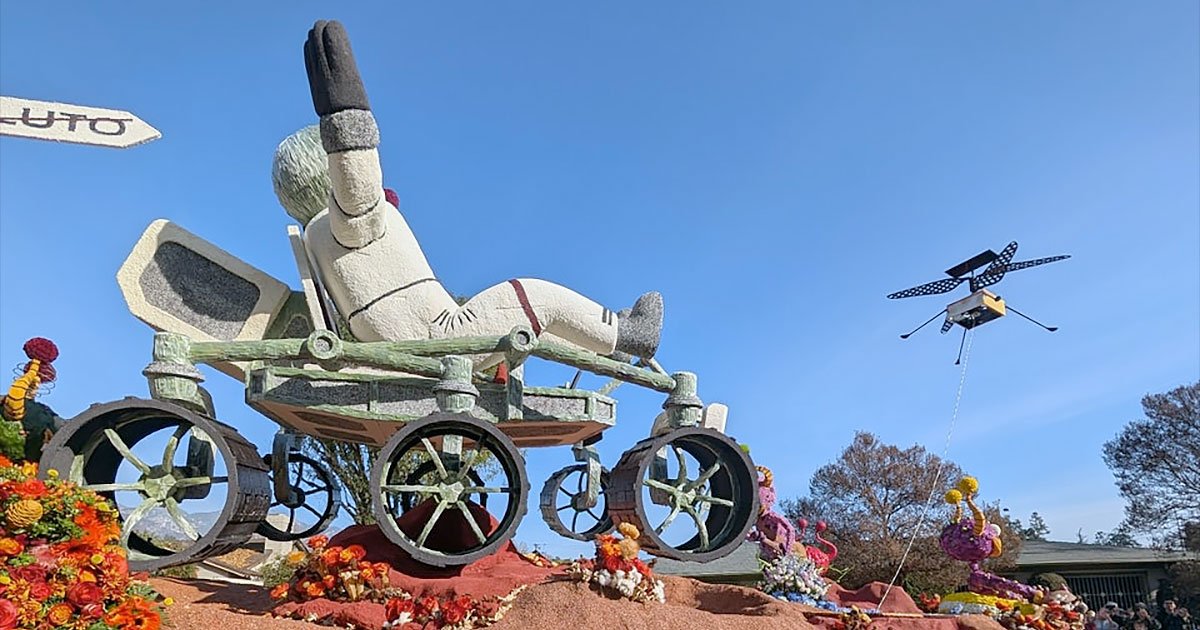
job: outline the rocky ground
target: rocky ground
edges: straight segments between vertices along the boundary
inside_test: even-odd
[[[664,577],[667,599],[666,604],[643,604],[606,597],[583,585],[571,582],[555,581],[533,585],[519,595],[512,610],[491,629],[498,630],[699,630],[705,629],[762,630],[792,629],[812,630],[830,623],[811,616],[815,609],[774,599],[754,590],[735,586],[707,584],[684,578]],[[328,627],[312,623],[268,616],[272,605],[265,589],[256,586],[234,585],[214,581],[156,578],[152,580],[159,592],[176,600],[169,610],[169,620],[176,630],[315,630]],[[957,618],[887,618],[876,620],[871,627],[878,630],[1000,630],[1000,626],[987,617],[964,616]]]

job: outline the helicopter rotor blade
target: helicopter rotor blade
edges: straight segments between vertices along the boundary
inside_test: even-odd
[[[997,271],[990,271],[973,279],[971,285],[973,291],[989,286],[998,282],[1003,278],[1006,273],[1050,263],[1070,258],[1069,254],[1009,263]]]
[[[970,289],[973,292],[996,283],[1000,281],[1008,270],[1007,266],[1012,260],[1018,248],[1018,241],[1012,241],[1003,249],[986,269],[978,276],[971,279],[970,284]]]
[[[947,278],[928,283],[890,294],[886,296],[889,299],[899,299],[918,296],[941,294],[952,290],[968,278],[963,277],[961,278]]]
[[[1072,256],[1069,255],[1054,256],[1024,261],[1013,262],[1006,265],[1004,271],[1008,272],[1020,270],[1041,265],[1068,259]]]

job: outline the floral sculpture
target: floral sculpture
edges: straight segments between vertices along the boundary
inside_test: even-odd
[[[1003,551],[998,524],[988,523],[986,516],[973,500],[978,488],[978,481],[972,477],[964,477],[955,489],[950,490],[945,496],[946,503],[955,506],[954,518],[943,529],[940,538],[941,548],[953,558],[969,563],[970,571],[968,587],[971,592],[982,595],[989,595],[1020,601],[1033,601],[1042,595],[1041,591],[1030,586],[984,571],[979,564],[986,558],[999,556]],[[961,505],[965,501],[973,516],[964,517]]]
[[[641,547],[637,540],[641,534],[632,523],[621,523],[617,529],[622,538],[607,534],[597,535],[596,542],[597,553],[595,559],[579,559],[568,567],[567,574],[570,578],[586,583],[593,583],[605,590],[614,591],[627,598],[641,602],[665,602],[664,584],[655,578],[650,567],[637,557]]]
[[[759,557],[769,562],[780,558],[791,553],[804,553],[803,546],[799,544],[795,530],[791,522],[773,509],[776,499],[776,493],[773,487],[773,476],[770,470],[763,466],[757,466],[759,474],[758,491],[760,500],[758,517],[754,527],[748,535],[748,540],[759,543]]]
[[[822,537],[822,533],[827,530],[827,524],[823,521],[817,521],[814,536],[818,544],[824,545],[824,549],[813,545],[805,545],[805,552],[808,558],[815,564],[821,575],[825,575],[838,554],[838,549],[832,542]],[[801,518],[798,522],[800,529],[798,538],[802,539],[808,525],[807,519]]]
[[[956,487],[945,494],[946,503],[954,506],[954,517],[942,530],[940,541],[943,550],[953,558],[969,563],[968,591],[948,594],[937,601],[937,612],[953,614],[989,614],[1009,630],[1083,630],[1083,613],[1088,608],[1071,593],[1065,584],[1050,592],[995,575],[981,569],[980,564],[985,558],[1000,556],[1002,549],[999,526],[988,522],[986,516],[973,500],[978,490],[978,483],[973,477],[964,477]],[[964,517],[962,503],[969,508],[971,515]]]
[[[0,453],[11,459],[36,461],[40,456],[42,446],[64,421],[45,405],[34,401],[39,392],[39,388],[52,384],[58,375],[52,363],[58,357],[59,351],[55,344],[47,339],[36,337],[27,341],[22,347],[29,361],[18,367],[18,376],[11,385],[0,406]]]
[[[335,602],[370,602],[382,607],[387,620],[385,627],[396,630],[466,630],[483,627],[496,621],[512,606],[512,601],[522,589],[518,589],[504,597],[479,600],[465,595],[443,598],[429,596],[417,597],[400,589],[392,588],[389,576],[392,568],[386,563],[365,562],[366,551],[361,545],[329,546],[327,536],[320,535],[307,540],[307,551],[293,551],[283,560],[293,571],[292,578],[271,589],[271,596],[281,602],[306,602],[322,598]],[[304,617],[303,609],[297,609],[293,614]]]
[[[833,556],[825,555],[823,568],[814,561],[812,551],[817,551],[800,543],[795,530],[788,519],[774,510],[776,495],[773,485],[773,475],[767,467],[759,466],[759,484],[760,512],[754,528],[748,535],[748,539],[759,543],[759,562],[763,577],[759,585],[760,590],[780,599],[825,607],[833,605],[823,599],[829,584],[822,576]]]
[[[156,594],[143,576],[130,576],[124,550],[118,544],[120,529],[117,512],[104,498],[59,479],[52,469],[45,481],[36,478],[37,463],[18,464],[0,455],[0,630],[14,629],[129,630],[158,630],[162,624],[162,613]]]

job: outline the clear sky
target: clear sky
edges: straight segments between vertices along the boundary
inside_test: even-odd
[[[941,297],[889,302],[884,294],[940,277],[944,269],[984,249],[1020,241],[1018,260],[1070,252],[1072,260],[1008,276],[997,289],[1014,307],[1062,329],[1052,335],[1012,316],[978,329],[950,457],[980,479],[984,500],[1000,500],[1020,518],[1039,510],[1059,540],[1115,527],[1123,506],[1101,457],[1101,445],[1140,412],[1139,399],[1200,378],[1200,10],[1196,2],[882,2],[436,3],[121,3],[0,3],[0,91],[11,96],[130,110],[163,132],[161,140],[126,151],[0,138],[0,365],[16,365],[26,338],[47,335],[61,346],[60,385],[44,400],[68,418],[95,402],[148,393],[140,372],[150,358],[151,331],[127,312],[113,276],[147,223],[167,217],[296,288],[298,281],[269,176],[272,151],[285,135],[314,121],[300,47],[314,19],[341,19],[348,29],[382,134],[383,172],[438,275],[452,291],[468,295],[511,277],[544,276],[619,309],[653,288],[666,296],[666,324],[659,359],[667,369],[698,372],[701,398],[730,405],[729,431],[775,472],[782,498],[805,493],[810,475],[865,429],[895,444],[942,448],[960,371],[952,364],[959,337],[929,328],[905,342],[897,337],[947,304]],[[647,433],[663,397],[624,386],[617,424],[599,445],[607,466]],[[536,513],[536,493],[550,472],[571,462],[569,448],[529,451],[534,498],[516,539],[562,554],[585,550],[550,533]],[[218,417],[266,445],[275,426],[243,404],[240,384],[210,371]],[[530,368],[531,380],[553,385],[568,377],[561,370]]]

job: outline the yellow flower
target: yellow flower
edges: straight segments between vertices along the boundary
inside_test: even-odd
[[[22,529],[31,525],[39,521],[44,513],[43,506],[38,501],[30,499],[24,499],[11,504],[6,513],[8,525],[13,529]]]
[[[91,563],[94,565],[100,565],[104,560],[104,556],[98,553],[97,554],[93,554],[90,558]]]
[[[978,481],[973,477],[968,476],[962,478],[958,484],[958,488],[962,493],[965,496],[969,497],[977,492],[979,485]]]
[[[58,471],[52,468],[47,470],[47,474],[48,478],[52,479],[56,479],[59,475]]]
[[[174,602],[173,598],[169,597],[168,597],[163,600],[163,605],[166,606],[170,606],[174,604]]]
[[[32,477],[36,476],[38,466],[36,462],[25,462],[20,467],[22,474],[27,476]]]
[[[11,578],[7,575],[0,575],[0,584],[4,584],[6,585],[11,583],[12,582]]]
[[[952,489],[946,493],[944,498],[946,503],[953,505],[957,505],[962,501],[963,497],[962,492],[957,489]]]
[[[299,551],[292,551],[287,555],[286,560],[286,564],[294,566],[300,564],[304,560],[306,556],[305,552]]]

